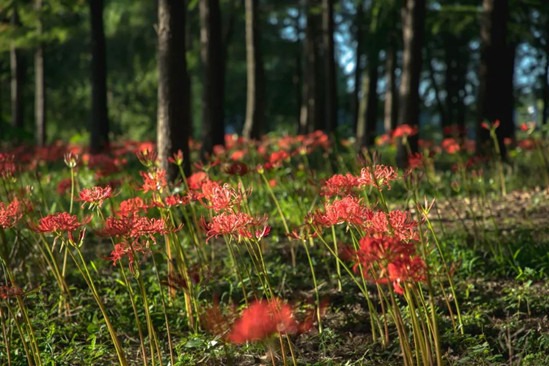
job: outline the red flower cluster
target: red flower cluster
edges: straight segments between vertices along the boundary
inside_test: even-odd
[[[391,282],[396,293],[403,294],[403,289],[402,284],[409,281],[414,282],[424,281],[426,273],[426,265],[422,258],[416,255],[416,250],[414,242],[401,240],[394,237],[385,236],[376,238],[372,237],[365,237],[360,240],[360,246],[356,253],[356,257],[357,261],[354,266],[355,271],[361,269],[365,277],[379,283],[386,283]]]
[[[355,225],[360,227],[367,221],[371,219],[373,214],[371,210],[362,205],[358,198],[350,196],[345,197],[340,199],[336,199],[332,202],[326,202],[324,212],[317,212],[312,215],[309,220],[314,224],[324,227],[329,227],[331,226],[345,223],[349,225]]]
[[[145,212],[149,209],[149,205],[144,202],[142,198],[138,197],[134,197],[123,201],[120,204],[119,209],[116,215],[120,217],[125,217],[132,216],[140,212]]]
[[[413,126],[413,127],[407,124],[404,124],[397,126],[392,133],[392,137],[394,138],[398,138],[412,136],[416,134],[417,134],[418,130],[417,126]]]
[[[72,215],[66,212],[60,212],[62,213],[51,214],[44,217],[40,219],[37,227],[35,228],[37,232],[47,233],[54,232],[52,233],[70,232],[74,231],[84,225],[84,223],[79,222],[76,215]]]
[[[248,342],[261,341],[275,334],[293,334],[298,332],[299,326],[293,315],[293,310],[291,306],[277,298],[267,301],[257,301],[252,303],[243,312],[240,318],[236,321],[226,339],[234,344],[242,344]]]
[[[205,206],[212,209],[217,212],[224,210],[226,210],[239,205],[242,200],[241,194],[234,189],[228,184],[221,185],[214,181],[208,180],[202,184],[201,190],[202,190],[201,198],[205,199],[207,202]]]
[[[0,153],[0,177],[12,177],[14,174],[16,170],[15,160],[15,156],[12,154]]]
[[[460,146],[458,142],[453,138],[446,138],[441,142],[441,146],[443,150],[447,153],[451,155],[456,153],[460,151]]]
[[[111,253],[110,257],[107,258],[112,261],[114,266],[127,255],[129,263],[130,270],[134,271],[133,270],[134,257],[135,253],[147,253],[149,249],[134,241],[131,245],[126,242],[121,242],[116,244],[115,245],[114,249]]]
[[[0,286],[0,300],[6,300],[10,298],[14,298],[23,295],[23,290],[20,288],[16,286]]]
[[[163,235],[169,232],[164,220],[137,216],[117,217],[109,217],[106,219],[104,229],[99,233],[106,236],[118,236],[136,239],[145,236],[156,242],[154,235],[158,234]]]
[[[6,204],[0,201],[0,227],[5,228],[10,228],[14,226],[21,219],[23,212],[21,205],[18,199],[16,197],[13,201],[6,205]]]
[[[362,168],[360,176],[355,176],[349,173],[345,175],[337,174],[329,178],[324,184],[322,188],[322,195],[327,197],[336,196],[341,196],[353,194],[357,188],[361,188],[369,186],[374,186],[378,188],[386,187],[390,190],[391,186],[391,182],[398,179],[398,174],[393,167],[380,164],[363,168]]]
[[[270,231],[270,226],[267,225],[267,216],[257,219],[248,214],[242,212],[237,213],[224,212],[216,216],[212,217],[211,222],[207,223],[203,222],[203,225],[206,231],[208,240],[214,237],[226,235],[234,237],[238,240],[245,238],[249,239],[254,238],[258,240],[268,235]]]
[[[148,191],[157,192],[161,192],[167,186],[166,175],[166,171],[161,169],[157,169],[152,171],[146,172],[139,172],[143,178],[144,182],[142,186],[143,193]]]
[[[346,175],[336,174],[329,178],[324,184],[322,188],[322,195],[329,197],[334,196],[343,196],[351,194],[359,185],[358,178],[348,172]]]
[[[109,186],[104,187],[96,186],[95,187],[83,189],[79,194],[80,199],[81,201],[89,203],[91,207],[100,207],[106,199],[112,197],[112,188]]]

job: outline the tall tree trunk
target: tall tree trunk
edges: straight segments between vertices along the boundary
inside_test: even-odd
[[[24,71],[24,61],[20,51],[13,43],[10,47],[10,59],[11,81],[11,126],[17,129],[22,129],[24,126],[24,118],[23,114],[24,110],[23,105],[23,88],[25,72]],[[20,22],[16,7],[14,8],[11,19],[11,23],[13,27],[20,27]]]
[[[467,51],[467,40],[455,35],[448,34],[444,37],[447,39],[444,50],[445,62],[445,87],[446,91],[445,106],[445,110],[447,114],[447,118],[442,121],[443,131],[446,136],[455,135],[456,131],[459,138],[465,135],[465,108],[464,99],[468,58]],[[454,127],[458,128],[455,131]]]
[[[391,34],[386,48],[385,71],[385,82],[386,84],[384,106],[384,127],[385,133],[389,133],[390,131],[394,130],[397,124],[398,103],[396,84],[396,76],[395,76],[397,60],[396,59],[396,35]]]
[[[407,124],[419,128],[420,104],[419,85],[422,66],[422,51],[424,39],[424,30],[426,10],[426,4],[425,0],[405,0],[401,13],[402,17],[403,39],[403,56],[400,89],[398,125]],[[406,167],[408,162],[406,148],[401,144],[399,144],[397,158],[397,162],[400,167]],[[418,136],[416,135],[408,139],[412,153],[418,152]]]
[[[200,33],[201,45],[201,55],[204,71],[203,77],[202,114],[203,121],[202,126],[202,156],[211,155],[214,145],[224,145],[224,74],[225,52],[223,48],[221,18],[219,0],[201,0],[199,3],[200,19],[201,27]]]
[[[543,102],[541,123],[544,125],[548,123],[549,113],[549,49],[546,50],[545,61],[544,71],[542,75],[542,104]],[[549,39],[548,44],[549,46]]]
[[[322,18],[323,38],[323,54],[324,62],[325,84],[325,96],[324,105],[325,131],[329,133],[335,132],[337,125],[337,91],[336,70],[336,66],[334,48],[334,14],[333,6],[334,0],[323,0],[322,8],[323,8]]]
[[[168,159],[180,149],[184,156],[184,174],[190,175],[189,143],[190,129],[191,126],[189,78],[187,69],[186,54],[185,20],[186,2],[179,0],[159,0],[158,5],[158,102],[157,129],[157,148],[161,167],[167,171],[170,180],[174,181],[178,175],[178,168],[173,164],[169,164]]]
[[[35,51],[34,59],[35,75],[35,142],[37,146],[45,146],[47,137],[46,132],[46,103],[44,63],[44,49],[41,41],[39,41]],[[35,4],[35,8],[38,14],[37,27],[37,34],[41,37],[43,30],[43,26],[40,13],[42,9],[42,0],[36,0]]]
[[[508,0],[483,0],[483,15],[481,25],[481,56],[479,74],[478,116],[477,131],[477,153],[484,154],[491,150],[491,144],[489,132],[480,126],[483,121],[488,121],[492,123],[496,120],[500,120],[500,127],[496,130],[502,159],[507,159],[507,152],[503,141],[505,137],[512,137],[514,130],[514,126],[512,109],[513,93],[513,85],[512,81],[514,57],[514,47],[510,47],[507,42],[507,24],[509,16],[509,5]]]
[[[104,5],[103,0],[89,0],[91,27],[91,56],[92,54],[91,67],[92,103],[90,134],[90,152],[97,153],[108,150],[109,146],[109,125],[107,101],[107,77],[106,50],[103,19],[103,11]]]
[[[370,147],[374,146],[377,131],[378,109],[379,111],[378,104],[379,99],[378,96],[377,89],[379,77],[379,50],[374,50],[369,57],[369,64],[368,75],[369,83],[367,100],[366,111],[366,124],[364,140],[364,145]]]
[[[300,133],[312,132],[314,130],[322,130],[326,127],[323,116],[324,111],[324,107],[323,103],[324,95],[323,89],[324,71],[321,66],[321,51],[320,46],[322,42],[322,37],[319,37],[321,21],[318,14],[313,10],[320,5],[318,0],[305,0],[304,5],[307,16],[304,45],[303,50],[304,54],[303,67],[303,94],[300,121]]]
[[[354,25],[354,29],[356,45],[355,52],[355,61],[354,84],[352,105],[353,121],[352,120],[353,131],[357,131],[360,107],[360,85],[362,70],[363,49],[364,47],[363,43],[364,35],[364,1],[359,1],[356,11]]]
[[[260,139],[265,117],[265,89],[264,70],[260,40],[260,34],[258,14],[258,6],[259,0],[245,0],[246,22],[246,55],[247,77],[247,93],[246,118],[243,130],[243,136],[250,139]]]

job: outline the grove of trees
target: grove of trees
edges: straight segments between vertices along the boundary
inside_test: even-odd
[[[490,144],[488,131],[480,127],[482,122],[501,121],[497,134],[505,159],[505,139],[514,137],[515,123],[533,119],[542,125],[549,119],[549,3],[544,0],[339,0],[303,0],[292,2],[256,0],[167,0],[149,1],[117,0],[0,0],[0,137],[3,142],[34,142],[40,146],[60,139],[86,143],[94,153],[107,150],[111,141],[124,138],[157,140],[160,156],[167,157],[179,149],[188,152],[188,137],[202,142],[202,157],[210,156],[215,145],[223,144],[225,133],[235,132],[256,140],[268,132],[304,133],[319,129],[338,136],[354,136],[359,147],[373,147],[376,138],[403,123],[419,128],[419,135],[410,140],[412,152],[418,150],[418,138],[476,138],[478,152],[486,153]],[[401,149],[402,165],[407,153]]]

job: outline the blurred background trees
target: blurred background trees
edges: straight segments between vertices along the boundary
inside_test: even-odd
[[[223,143],[224,133],[242,133],[255,138],[269,131],[302,133],[319,129],[346,137],[355,137],[357,146],[371,147],[379,136],[401,124],[418,125],[420,138],[465,137],[478,140],[479,152],[490,138],[479,122],[500,120],[499,140],[512,139],[516,122],[530,120],[545,124],[549,117],[549,4],[543,0],[338,0],[303,0],[292,2],[256,0],[189,0],[173,21],[184,25],[184,47],[174,68],[189,75],[188,118],[174,122],[188,126],[190,136],[204,143],[203,154],[210,154],[214,145]],[[42,144],[61,139],[89,143],[92,149],[99,151],[111,140],[126,138],[154,140],[157,132],[159,71],[157,3],[151,1],[111,0],[0,0],[0,132],[2,141],[24,141]],[[101,30],[104,35],[104,50],[101,56]]]

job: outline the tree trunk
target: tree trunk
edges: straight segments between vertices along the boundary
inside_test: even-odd
[[[385,71],[385,76],[386,84],[384,106],[384,127],[385,133],[388,133],[396,128],[397,123],[398,105],[397,101],[396,78],[395,74],[397,61],[396,58],[396,42],[395,37],[392,33],[389,37],[389,41],[386,48]]]
[[[408,124],[414,127],[419,127],[420,105],[419,85],[422,66],[422,50],[424,39],[424,29],[426,10],[426,4],[425,0],[405,0],[402,10],[403,46],[403,55],[400,91],[398,125]],[[397,162],[400,167],[406,167],[408,162],[406,148],[400,143],[398,149]],[[408,138],[411,152],[414,153],[418,151],[418,135]]]
[[[446,94],[445,103],[446,119],[442,121],[443,131],[446,136],[457,135],[457,137],[464,137],[465,133],[465,106],[464,102],[467,67],[468,62],[467,45],[467,40],[457,36],[448,34],[444,37],[447,39],[444,50],[445,62],[445,84]]]
[[[41,41],[39,41],[35,51],[34,59],[35,75],[35,142],[37,146],[45,146],[47,137],[46,132],[46,103],[44,61],[44,49]],[[37,33],[40,37],[43,31],[43,27],[40,13],[42,9],[42,0],[36,0],[35,4],[35,8],[38,13],[37,29]]]
[[[321,62],[321,55],[322,33],[320,32],[321,20],[318,13],[313,10],[320,6],[318,0],[305,0],[305,9],[307,16],[307,20],[304,44],[304,51],[303,94],[300,124],[300,133],[306,133],[315,130],[324,130],[326,126],[323,116],[324,110],[324,102],[323,81],[324,72]]]
[[[157,129],[157,148],[161,167],[167,171],[170,181],[174,181],[178,175],[178,168],[173,164],[169,164],[168,159],[180,149],[184,156],[184,171],[185,175],[190,175],[189,141],[191,121],[190,114],[190,101],[189,78],[187,70],[185,36],[185,20],[186,2],[179,0],[159,0],[158,5],[158,102]]]
[[[219,0],[201,0],[199,3],[200,19],[201,27],[200,33],[201,47],[201,58],[203,65],[204,72],[203,76],[202,105],[202,149],[201,154],[203,158],[211,154],[215,145],[224,145],[224,73],[225,53],[223,48],[221,18]]]
[[[549,46],[546,50],[544,71],[542,75],[542,102],[543,104],[542,109],[542,113],[541,124],[545,125],[548,123],[549,113]],[[549,39],[548,41],[547,41],[549,45]]]
[[[107,101],[107,85],[106,81],[107,77],[106,52],[105,39],[103,21],[103,0],[89,0],[91,27],[91,53],[92,57],[91,64],[91,73],[92,95],[90,138],[90,153],[99,153],[108,150],[109,146],[109,125]]]
[[[24,61],[20,51],[13,43],[10,47],[10,58],[11,80],[11,124],[14,129],[21,129],[24,127],[23,89],[25,71],[24,70]],[[20,27],[20,22],[17,10],[14,8],[11,19],[11,23],[13,27]]]
[[[370,147],[374,146],[377,131],[378,107],[378,96],[377,89],[379,77],[379,51],[376,50],[371,52],[369,58],[369,62],[368,77],[369,81],[367,97],[366,114],[366,124],[364,140],[364,146]]]
[[[333,6],[334,0],[323,0],[322,8],[323,8],[322,18],[323,38],[323,50],[325,81],[325,94],[324,107],[325,129],[326,133],[332,133],[336,131],[337,124],[337,94],[336,71],[336,67],[334,49],[334,15]]]
[[[360,106],[360,82],[362,73],[362,69],[364,29],[363,23],[364,23],[364,1],[359,1],[356,11],[354,25],[355,39],[356,43],[355,54],[355,60],[354,83],[352,106],[353,119],[352,123],[353,131],[358,131],[358,125]]]
[[[485,121],[492,123],[496,120],[500,120],[500,127],[496,130],[502,159],[507,159],[507,153],[503,139],[512,136],[514,132],[513,109],[513,82],[514,46],[510,47],[507,43],[507,24],[509,16],[509,7],[508,0],[483,0],[483,14],[481,26],[481,56],[479,74],[478,116],[477,131],[477,153],[485,154],[493,148],[490,140],[489,131],[481,127],[481,123]]]
[[[260,37],[258,13],[258,6],[259,0],[245,0],[246,22],[246,56],[247,78],[247,93],[246,118],[243,130],[243,136],[250,139],[258,139],[261,137],[262,129],[265,117],[265,92],[264,69],[260,41]]]

